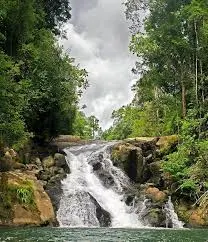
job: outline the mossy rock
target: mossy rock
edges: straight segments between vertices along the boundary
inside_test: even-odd
[[[156,208],[152,208],[146,215],[144,219],[147,223],[154,227],[165,227],[166,225],[165,220],[166,222],[166,217],[162,210],[163,209]]]
[[[172,149],[178,144],[179,139],[177,135],[173,135],[169,136],[164,136],[160,137],[157,143],[155,144],[159,147],[160,153],[164,154],[168,154],[171,150]]]
[[[48,196],[45,192],[43,188],[37,180],[33,175],[21,172],[5,172],[0,174],[0,201],[1,199],[0,208],[0,225],[8,226],[31,225],[39,225],[44,224],[47,222],[52,222],[54,219],[54,213],[52,205]]]
[[[44,158],[42,162],[44,169],[47,169],[55,165],[55,161],[53,157],[51,156],[47,156],[49,157]]]
[[[182,200],[180,200],[175,204],[175,208],[179,218],[185,222],[187,226],[196,227],[207,227],[208,225],[208,203],[201,203],[197,205],[193,206],[190,202]]]

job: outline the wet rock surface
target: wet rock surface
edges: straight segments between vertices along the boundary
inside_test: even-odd
[[[100,227],[110,227],[111,223],[111,218],[110,213],[104,210],[99,204],[96,200],[97,199],[93,198],[89,193],[91,201],[95,204],[96,208],[96,215],[98,220],[100,224]]]

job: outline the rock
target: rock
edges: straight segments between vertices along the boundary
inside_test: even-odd
[[[161,172],[161,163],[163,162],[159,161],[155,161],[157,162],[151,162],[153,163],[149,164],[149,168],[153,176],[157,174],[158,175],[159,174],[160,176]]]
[[[58,167],[65,167],[66,165],[66,159],[64,155],[59,153],[57,153],[54,155],[55,165]]]
[[[125,140],[125,142],[129,142],[128,143],[133,145],[142,149],[142,154],[144,157],[148,157],[151,153],[152,154],[152,158],[154,161],[156,154],[156,143],[158,140],[158,138],[156,137],[137,137],[133,138],[130,138]]]
[[[147,198],[151,199],[154,202],[163,202],[167,199],[167,195],[163,192],[161,191],[157,188],[153,187],[149,187],[146,191],[146,194]]]
[[[29,171],[38,170],[39,170],[38,166],[34,164],[27,164],[26,167]]]
[[[208,225],[208,223],[206,223],[205,216],[208,217],[208,215],[206,215],[202,212],[204,211],[200,209],[196,209],[198,210],[193,211],[190,217],[189,216],[189,221],[190,225],[197,227]]]
[[[6,152],[4,156],[4,158],[3,156],[0,160],[0,172],[4,172],[12,170],[14,163],[15,163],[12,158],[9,152]]]
[[[32,163],[38,166],[39,169],[41,167],[42,169],[42,163],[40,159],[41,158],[36,157],[33,161]]]
[[[125,143],[122,143],[115,145],[112,150],[112,157],[111,157],[115,166],[117,166],[123,170],[129,177],[132,181],[141,183],[143,180],[143,175],[144,161],[141,148],[135,146],[131,144]]]
[[[55,176],[51,177],[50,181],[49,179],[49,184],[60,182],[62,180],[66,177],[66,174],[64,173],[60,174],[56,174]]]
[[[10,150],[8,151],[12,158],[18,157],[17,156],[17,152],[12,149],[8,149]]]
[[[51,174],[49,170],[45,171],[40,171],[37,175],[37,177],[39,180],[48,181],[51,179]]]
[[[89,194],[90,197],[93,203],[95,204],[96,208],[96,216],[99,222],[101,227],[110,227],[111,223],[111,218],[110,213],[103,209],[96,200],[96,199]]]
[[[34,213],[33,211],[27,209],[21,205],[19,204],[15,205],[14,206],[14,217],[12,223],[14,225],[20,225],[18,226],[25,225],[38,225],[40,221],[40,219],[38,213]]]
[[[143,219],[145,222],[145,223],[150,225],[154,227],[166,227],[166,222],[165,224],[166,219],[166,215],[165,214],[162,210],[162,209],[157,208],[154,208],[150,209],[148,213],[144,215]]]
[[[62,154],[58,153],[57,152],[54,156],[55,164],[57,167],[62,168],[63,168],[66,173],[68,174],[70,173],[70,169],[67,162],[66,161],[66,156]]]
[[[173,135],[169,136],[164,136],[160,137],[157,143],[156,144],[159,148],[162,153],[165,153],[169,151],[167,150],[169,150],[178,144],[179,139],[177,135]]]
[[[0,189],[1,193],[0,198],[2,201],[0,204],[0,220],[1,225],[6,226],[17,226],[34,225],[39,226],[51,223],[55,221],[55,217],[53,208],[50,199],[44,190],[41,184],[34,175],[29,175],[24,172],[16,172],[8,172],[0,173]],[[28,195],[23,195],[26,196],[26,200],[22,200],[21,192],[26,192],[26,190]],[[6,211],[7,215],[5,218],[5,212]],[[20,193],[17,192],[19,189]]]
[[[81,138],[79,136],[67,135],[61,135],[54,140],[57,142],[77,142],[81,141]]]
[[[10,151],[6,151],[4,155],[4,157],[8,160],[12,160],[12,157],[10,153],[8,152]]]
[[[93,164],[93,171],[96,171],[102,168],[102,164],[100,162],[96,162],[98,163]]]
[[[90,164],[92,165],[94,173],[97,175],[105,187],[109,188],[111,187],[115,184],[114,179],[110,171],[110,170],[103,168],[107,165],[108,167],[108,161],[106,160],[104,160],[104,158],[102,154],[95,154],[92,158],[91,156]]]
[[[44,169],[50,168],[51,167],[55,165],[55,161],[53,157],[51,156],[47,156],[49,157],[44,158],[42,162]]]
[[[208,204],[207,202],[203,203],[199,203],[198,205],[193,206],[193,202],[183,199],[181,199],[177,201],[175,208],[178,215],[181,220],[184,221],[187,227],[203,227],[208,226]]]
[[[61,197],[63,193],[61,182],[61,181],[63,178],[64,177],[60,177],[56,176],[58,177],[53,177],[53,178],[49,180],[45,186],[46,191],[50,198],[52,202],[55,212],[59,211],[58,210],[61,198]]]
[[[23,164],[18,162],[15,162],[13,166],[13,169],[26,169],[26,165]]]

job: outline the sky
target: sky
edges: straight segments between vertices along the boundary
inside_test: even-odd
[[[75,58],[77,65],[79,62],[80,66],[88,71],[89,88],[85,91],[81,100],[81,106],[86,103],[87,107],[84,111],[87,116],[94,115],[100,120],[100,124],[103,129],[108,128],[112,123],[111,115],[112,111],[130,102],[133,98],[133,94],[131,91],[131,87],[135,81],[135,76],[131,73],[131,69],[134,67],[135,57],[130,53],[128,48],[130,37],[127,23],[124,12],[123,0],[71,0],[72,14],[72,20],[66,25],[67,35],[67,39],[62,41],[64,48],[70,56]]]

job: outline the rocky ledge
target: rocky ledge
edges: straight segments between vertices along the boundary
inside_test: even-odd
[[[62,193],[61,182],[70,171],[65,158],[64,152],[58,153],[58,147],[54,148],[48,147],[40,149],[39,146],[37,149],[18,154],[12,149],[6,149],[2,151],[3,155],[1,155],[0,164],[0,226],[20,226],[33,225],[38,226],[53,225],[57,225],[56,216],[56,212],[58,209],[60,200]]]
[[[0,175],[0,226],[23,226],[30,225],[37,226],[42,226],[54,223],[55,219],[55,216],[52,204],[50,198],[44,190],[42,185],[37,179],[34,174],[28,171],[21,172],[17,171],[12,171],[8,172],[1,172]]]
[[[200,202],[200,205],[191,203],[190,201],[186,201],[177,195],[175,195],[174,183],[170,174],[164,173],[162,169],[162,160],[163,156],[173,151],[176,147],[178,143],[178,138],[175,134],[171,136],[157,137],[140,137],[127,139],[118,143],[112,147],[111,156],[114,165],[122,169],[130,177],[131,181],[135,183],[137,188],[137,195],[147,199],[147,212],[144,214],[142,219],[151,225],[159,227],[172,226],[169,224],[165,224],[166,217],[165,216],[164,209],[170,195],[172,197],[173,203],[180,220],[184,222],[186,227],[203,227],[208,226],[208,202]]]

